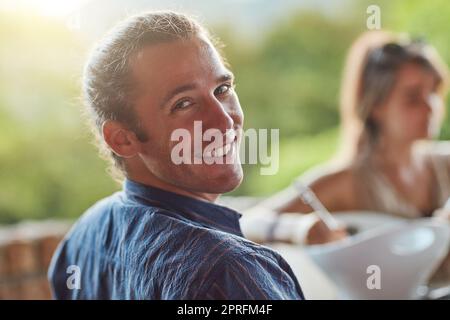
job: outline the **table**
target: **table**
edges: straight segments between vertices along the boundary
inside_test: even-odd
[[[266,245],[281,254],[284,259],[288,262],[297,278],[298,279],[306,298],[310,300],[333,300],[338,299],[338,290],[331,280],[326,275],[322,270],[320,270],[304,251],[301,246],[291,245],[293,244],[277,243]]]

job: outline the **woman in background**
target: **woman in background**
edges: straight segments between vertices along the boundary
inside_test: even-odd
[[[362,35],[354,44],[349,53],[344,75],[341,97],[341,117],[343,133],[341,154],[330,163],[306,174],[302,179],[313,191],[330,212],[361,210],[377,211],[407,218],[430,217],[436,210],[442,207],[450,196],[450,147],[448,143],[431,141],[439,132],[444,113],[444,101],[447,89],[447,68],[432,46],[420,42],[416,42],[385,32],[373,31]],[[313,244],[329,242],[343,238],[347,233],[343,230],[331,231],[313,214],[297,215],[313,211],[310,207],[302,202],[295,188],[290,187],[247,211],[241,221],[243,233],[250,239],[259,242],[275,240]]]

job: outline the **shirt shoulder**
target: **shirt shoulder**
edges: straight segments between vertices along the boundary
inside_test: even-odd
[[[277,253],[270,248],[257,244],[238,236],[230,235],[221,241],[211,234],[210,246],[217,246],[218,250],[214,253],[214,259],[199,267],[200,278],[195,280],[199,285],[198,290],[190,296],[195,299],[223,299],[246,300],[303,299],[303,294],[297,279],[287,262]]]
[[[165,250],[157,250],[157,257],[152,250],[145,250],[145,262],[136,274],[145,274],[139,282],[146,285],[142,287],[144,297],[154,296],[156,292],[160,299],[301,299],[303,296],[296,278],[286,261],[278,254],[271,249],[252,242],[242,237],[219,230],[181,220],[168,216],[166,212],[161,211],[154,214],[155,219],[163,219],[170,222],[162,232],[159,243]],[[155,286],[147,285],[155,280],[155,275],[158,275]],[[165,262],[160,264],[154,263],[157,259]]]
[[[111,292],[116,292],[117,298],[146,299],[187,299],[219,297],[223,294],[216,291],[221,287],[228,298],[294,298],[299,296],[295,277],[286,262],[272,250],[235,235],[187,219],[180,213],[156,207],[146,206],[124,200],[123,193],[119,192],[96,203],[86,211],[61,243],[54,256],[49,274],[54,294],[58,298],[110,298]],[[65,286],[67,274],[65,269],[70,265],[78,265],[83,271],[81,287],[85,289],[78,292],[83,296],[73,296],[77,291],[69,291]],[[254,280],[252,285],[244,285]],[[123,287],[124,282],[130,287]]]
[[[226,255],[219,259],[217,263],[211,267],[210,277],[209,281],[205,281],[204,285],[195,297],[196,299],[249,300],[279,300],[304,299],[303,293],[297,280],[290,267],[281,257],[277,257],[275,253],[271,254],[263,253],[259,251],[246,251],[241,254],[237,255],[232,254]]]

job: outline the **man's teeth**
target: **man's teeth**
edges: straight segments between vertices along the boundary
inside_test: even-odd
[[[217,148],[209,152],[205,152],[205,156],[208,157],[221,157],[229,153],[232,147],[232,143],[231,143],[224,146],[223,147]]]

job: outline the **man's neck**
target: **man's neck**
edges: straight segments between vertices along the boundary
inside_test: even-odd
[[[215,202],[219,196],[219,194],[214,194],[198,192],[187,190],[172,184],[163,181],[152,175],[146,175],[145,177],[131,174],[133,173],[127,173],[127,178],[133,181],[152,187],[158,188],[167,191],[185,196],[199,200],[209,202]]]

